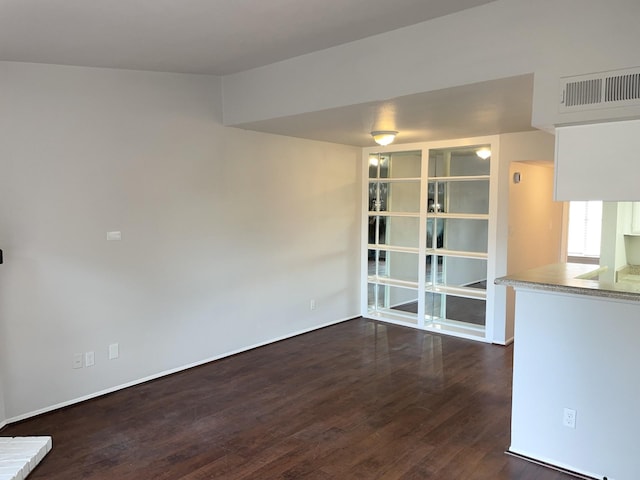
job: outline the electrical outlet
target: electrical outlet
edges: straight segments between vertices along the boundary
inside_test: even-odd
[[[566,408],[564,408],[563,419],[563,425],[566,427],[575,429],[576,425],[576,411],[572,409]]]
[[[73,356],[73,369],[78,369],[83,368],[83,354],[81,353],[75,353]]]
[[[119,344],[117,343],[113,343],[115,344],[110,344],[108,348],[108,356],[109,360],[117,359],[119,356]]]
[[[310,302],[310,310],[312,311],[316,309],[316,301],[313,299],[311,299]]]
[[[88,367],[93,366],[95,363],[95,355],[93,351],[91,351],[85,353],[85,366]]]

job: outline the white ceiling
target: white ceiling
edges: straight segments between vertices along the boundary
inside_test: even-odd
[[[264,65],[417,23],[488,3],[493,0],[92,0],[0,0],[0,61],[12,61],[189,73],[224,75]],[[524,76],[397,98],[382,102],[370,103],[240,125],[244,128],[272,133],[360,146],[374,145],[368,132],[374,129],[392,129],[401,131],[397,141],[402,143],[464,137],[529,130],[531,117],[532,76]]]
[[[153,0],[0,0],[0,60],[174,72],[224,75],[268,64],[421,22],[487,3],[492,0]]]
[[[384,102],[374,102],[244,124],[235,126],[252,130],[364,147],[376,145],[369,133],[374,130],[399,130],[396,143],[407,143],[479,136],[532,130],[531,119],[533,84],[533,75],[524,75],[400,97]]]

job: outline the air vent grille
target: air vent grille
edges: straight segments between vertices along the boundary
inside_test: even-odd
[[[627,69],[603,72],[561,78],[560,93],[559,113],[579,112],[616,107],[629,107],[640,108],[640,66]],[[635,116],[639,114],[621,110],[619,114]]]
[[[599,79],[593,79],[568,83],[566,85],[566,90],[565,105],[568,107],[579,105],[596,104],[602,102],[602,79],[598,78]]]
[[[607,77],[605,87],[605,101],[608,102],[622,101],[640,99],[640,73],[632,74]]]

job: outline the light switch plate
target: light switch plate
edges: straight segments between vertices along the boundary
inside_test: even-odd
[[[83,354],[81,353],[75,353],[73,356],[73,367],[74,369],[78,369],[83,368]]]
[[[111,232],[107,232],[107,240],[110,241],[117,241],[121,240],[122,236],[120,231],[109,231]]]

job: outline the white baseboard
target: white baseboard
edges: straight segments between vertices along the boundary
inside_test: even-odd
[[[499,341],[501,342],[495,341],[491,343],[498,345],[507,346],[513,343],[514,342],[514,338],[513,336],[503,341],[505,342]]]
[[[0,427],[36,416],[102,396],[111,393],[159,378],[193,368],[217,360],[283,340],[307,333],[316,330],[357,318],[361,315],[355,315],[342,319],[329,322],[316,326],[294,332],[262,342],[231,351],[202,360],[161,372],[83,396],[6,419],[4,422],[0,423]]]
[[[540,458],[536,458],[536,457],[526,453],[514,450],[510,448],[505,453],[524,460],[558,471],[569,474],[577,478],[584,480],[596,480],[602,478],[607,478],[602,475],[580,469],[568,464],[544,457]]]
[[[380,316],[380,317],[368,314],[361,315],[363,318],[384,323],[388,323],[402,326],[422,331],[439,335],[449,336],[467,339],[483,343],[491,343],[491,341],[472,333],[465,333],[464,327],[460,328],[450,325],[450,328],[446,330],[437,327],[427,326],[422,327],[414,323],[392,318],[390,315],[385,312],[386,316]],[[401,316],[395,313],[396,317],[400,317]]]

